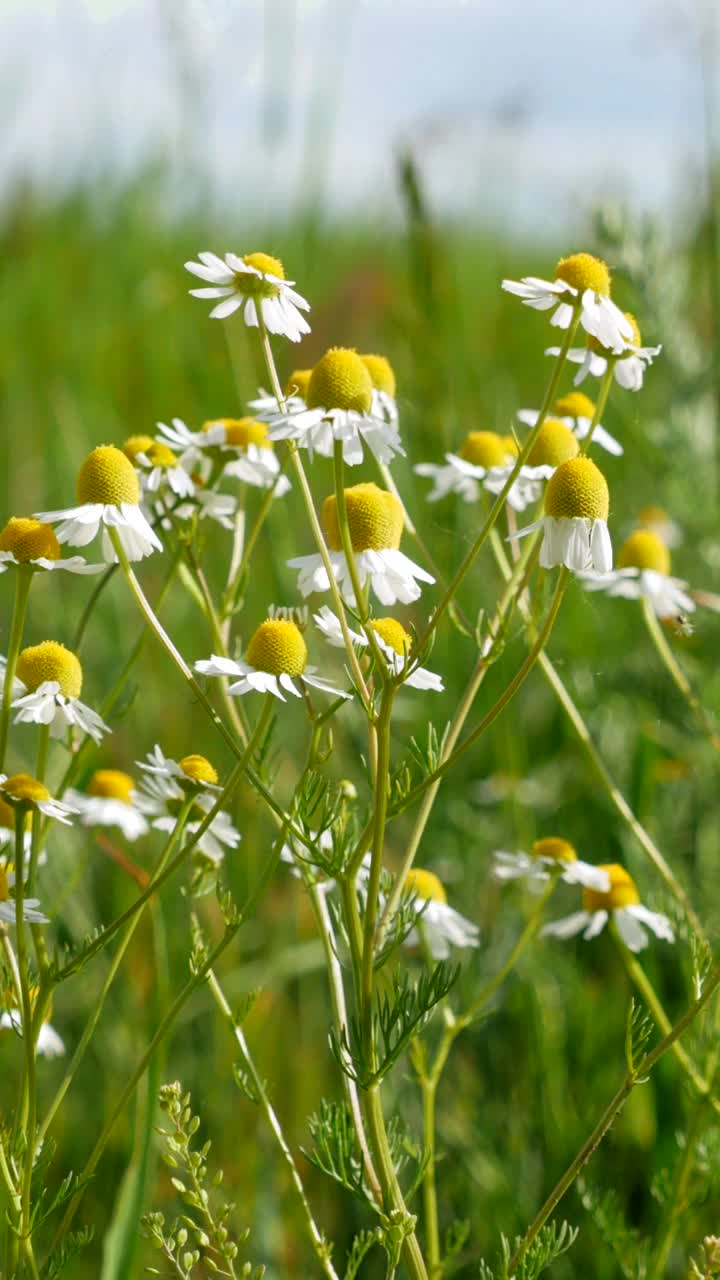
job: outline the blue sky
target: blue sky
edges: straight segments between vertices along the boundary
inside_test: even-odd
[[[0,66],[5,126],[0,142],[0,182],[24,171],[51,183],[106,164],[129,172],[159,145],[169,149],[176,194],[206,181],[209,199],[235,207],[239,201],[265,212],[296,208],[298,201],[318,195],[336,210],[357,207],[386,212],[394,207],[393,155],[407,141],[415,147],[434,203],[440,211],[547,229],[569,225],[597,197],[626,195],[634,206],[680,215],[697,188],[704,133],[699,55],[702,15],[712,13],[712,0],[585,0],[292,0],[0,0]]]

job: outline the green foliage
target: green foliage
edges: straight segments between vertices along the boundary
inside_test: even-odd
[[[525,1251],[517,1266],[510,1273],[509,1268],[514,1251],[520,1245],[521,1237],[516,1238],[514,1249],[505,1235],[501,1236],[501,1260],[494,1270],[485,1261],[481,1262],[479,1272],[480,1280],[535,1280],[571,1248],[577,1239],[578,1229],[570,1227],[564,1220],[559,1227],[555,1222],[543,1227]]]
[[[577,1185],[584,1208],[590,1215],[600,1237],[607,1248],[612,1251],[621,1275],[627,1280],[645,1280],[648,1275],[650,1242],[641,1238],[636,1230],[628,1226],[617,1194],[614,1190],[600,1191],[585,1179],[580,1177]]]

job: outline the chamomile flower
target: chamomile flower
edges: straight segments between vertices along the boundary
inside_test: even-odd
[[[192,496],[195,488],[192,478],[171,448],[163,442],[153,441],[146,449],[138,452],[135,456],[135,465],[139,472],[143,493],[148,497],[166,498],[170,495],[182,498]]]
[[[13,697],[12,706],[16,712],[15,723],[36,723],[50,726],[51,737],[60,737],[70,728],[76,727],[97,742],[110,730],[98,714],[79,699],[83,681],[82,667],[76,655],[61,644],[53,641],[45,641],[40,644],[26,648],[19,654],[16,669],[16,678],[23,690],[22,695]]]
[[[209,287],[190,290],[192,297],[222,299],[210,313],[211,318],[225,318],[242,307],[244,323],[249,327],[258,327],[261,318],[269,333],[282,334],[295,343],[311,330],[301,313],[310,309],[309,303],[291,287],[294,282],[286,280],[283,264],[276,258],[261,252],[251,253],[241,257],[231,253],[226,254],[224,260],[210,252],[200,252],[198,262],[188,262],[184,265],[189,272],[208,282]]]
[[[490,431],[474,431],[467,435],[459,454],[447,453],[445,464],[419,463],[413,467],[416,474],[433,479],[433,487],[427,495],[428,502],[437,502],[450,493],[456,493],[467,503],[477,502],[484,489],[496,496],[502,491],[513,468],[517,451],[512,439]],[[529,466],[522,467],[507,495],[507,502],[515,511],[522,511],[540,498],[545,470]]]
[[[312,369],[294,369],[286,381],[283,391],[283,396],[286,412],[292,414],[305,409],[307,405],[307,395]],[[253,400],[248,402],[248,408],[256,418],[266,422],[277,416],[280,407],[276,396],[268,392],[263,388],[259,388],[258,396]]]
[[[421,591],[418,582],[434,583],[434,578],[402,553],[399,548],[404,522],[403,504],[390,492],[381,489],[373,483],[362,483],[344,490],[350,536],[359,582],[362,587],[368,580],[376,597],[384,606],[391,606],[397,602],[408,604],[419,598]],[[333,574],[343,594],[350,604],[355,602],[350,572],[342,546],[335,495],[329,495],[323,503],[322,516]],[[288,565],[299,570],[298,587],[303,596],[329,590],[330,582],[320,554],[293,558]]]
[[[195,662],[195,669],[203,675],[225,677],[234,681],[228,688],[230,696],[240,696],[252,691],[272,694],[285,702],[284,692],[302,698],[302,692],[294,682],[295,680],[338,697],[351,697],[320,675],[316,667],[307,665],[307,647],[299,627],[291,619],[267,618],[256,630],[251,638],[246,651],[246,661],[242,662],[215,655],[209,660]]]
[[[502,882],[521,879],[527,881],[531,889],[541,889],[553,874],[566,883],[577,884],[604,892],[610,890],[610,879],[606,871],[578,859],[576,851],[570,843],[561,837],[546,837],[532,843],[529,853],[524,851],[514,852],[496,851],[493,856],[494,862],[492,873],[494,878]]]
[[[106,563],[116,563],[117,557],[107,529],[115,529],[128,559],[132,561],[139,560],[157,550],[162,550],[162,545],[140,508],[141,491],[138,476],[131,462],[122,451],[112,446],[101,446],[92,451],[81,466],[77,482],[78,507],[36,514],[36,518],[44,523],[57,524],[56,534],[59,542],[84,547],[103,529],[102,552]]]
[[[543,540],[540,552],[540,565],[545,568],[563,564],[575,573],[587,572],[608,573],[612,568],[612,547],[608,529],[609,495],[607,484],[602,474],[591,459],[580,455],[560,464],[548,482],[545,494],[545,516],[511,536],[517,539],[542,527]]]
[[[373,414],[373,380],[363,359],[352,349],[330,348],[313,369],[307,389],[305,409],[277,414],[269,420],[271,440],[292,439],[312,455],[315,451],[323,456],[333,456],[335,441],[342,442],[344,462],[351,466],[362,462],[365,444],[380,463],[390,462],[395,454],[405,454],[395,422]]]
[[[149,830],[146,819],[136,806],[137,795],[135,782],[129,774],[113,769],[99,769],[91,776],[86,793],[71,788],[65,793],[66,798],[79,814],[79,824],[87,828],[102,827],[119,828],[128,841],[135,841]]]
[[[152,827],[169,833],[173,831],[182,807],[190,796],[193,802],[185,828],[187,834],[194,835],[216,802],[220,789],[216,769],[204,756],[194,754],[177,761],[165,756],[157,744],[144,762],[136,762],[143,774],[136,798],[137,807],[150,819]],[[228,814],[221,809],[200,837],[195,848],[216,866],[222,861],[227,848],[237,848],[241,839]]]
[[[567,354],[568,361],[582,365],[574,380],[575,386],[580,385],[589,374],[595,377],[602,377],[607,370],[608,360],[612,360],[614,380],[624,389],[636,392],[642,388],[645,370],[661,351],[662,347],[643,347],[638,323],[632,313],[625,313],[625,318],[632,331],[630,340],[621,348],[597,335],[583,348],[571,348]],[[559,347],[547,348],[545,354],[555,356],[559,354]]]
[[[370,374],[373,387],[372,411],[374,416],[382,418],[389,422],[398,423],[398,411],[396,399],[397,386],[395,373],[390,363],[386,357],[376,354],[367,354],[359,356]]]
[[[13,775],[0,774],[0,798],[9,806],[15,810],[16,814],[25,815],[30,812],[37,811],[52,819],[68,824],[72,822],[76,811],[71,806],[54,799],[44,784],[24,773]]]
[[[418,909],[418,925],[409,932],[405,940],[408,945],[418,945],[422,934],[434,959],[443,960],[449,958],[451,947],[463,948],[479,946],[480,936],[477,926],[448,905],[446,891],[439,878],[432,871],[414,867],[408,874],[404,888],[408,896],[416,900]]]
[[[647,946],[648,936],[645,926],[661,939],[674,943],[674,933],[669,920],[664,915],[650,911],[641,903],[635,883],[625,869],[618,864],[604,864],[599,869],[607,873],[611,887],[605,892],[587,886],[583,892],[583,910],[544,926],[540,935],[567,939],[581,933],[586,940],[596,937],[604,928],[611,917],[623,942],[632,952],[639,952]]]
[[[63,570],[80,575],[95,574],[104,570],[104,564],[88,564],[82,556],[61,558],[60,544],[53,530],[36,518],[12,517],[0,532],[0,575],[12,568],[24,568],[33,571]]]
[[[40,1056],[52,1058],[64,1055],[66,1051],[64,1041],[48,1021],[52,1011],[48,1010],[46,1017],[38,1033],[36,1044],[36,1053]],[[0,1029],[13,1030],[18,1036],[22,1037],[22,1016],[20,1011],[9,1003],[7,1008],[0,1014]],[[36,994],[31,989],[31,998]]]
[[[235,478],[251,486],[265,488],[274,486],[274,497],[281,497],[291,488],[288,479],[280,474],[280,464],[268,435],[267,424],[255,418],[245,417],[240,419],[218,419],[204,423],[202,430],[212,445],[220,449],[223,462],[223,475]]]
[[[656,614],[660,619],[677,617],[694,611],[696,606],[688,591],[687,582],[670,576],[671,560],[668,548],[656,534],[646,529],[640,529],[633,532],[620,549],[618,556],[618,569],[603,575],[580,575],[585,588],[590,591],[602,591],[611,596],[637,600],[646,598]]]
[[[550,324],[567,330],[578,311],[582,328],[612,351],[621,352],[634,336],[632,327],[622,312],[610,299],[610,272],[605,262],[586,253],[578,253],[559,260],[553,281],[532,277],[524,277],[521,281],[503,280],[501,288],[520,297],[525,305],[538,310],[554,310]]]
[[[404,672],[412,646],[412,637],[395,618],[372,618],[370,625],[375,633],[378,645],[387,661],[391,674],[398,676]],[[339,620],[328,606],[323,606],[313,618],[318,628],[333,647],[344,648],[344,641]],[[407,686],[429,691],[443,692],[444,687],[441,676],[422,667],[412,667],[411,663],[409,673],[402,682]],[[353,643],[364,647],[369,643],[365,635],[350,630],[349,634]]]
[[[553,417],[564,423],[571,429],[580,442],[588,436],[595,410],[595,404],[583,393],[576,390],[554,401],[551,411]],[[593,432],[592,441],[615,456],[621,456],[624,452],[623,447],[601,424],[597,424]],[[537,410],[523,409],[517,413],[518,419],[525,424],[532,427],[536,424],[539,414]]]

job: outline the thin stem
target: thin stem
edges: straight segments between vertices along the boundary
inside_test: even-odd
[[[97,579],[83,610],[73,638],[72,648],[76,653],[80,649],[90,618],[99,598],[118,569],[118,564],[111,564]]]
[[[35,1045],[24,917],[24,832],[26,809],[20,807],[15,814],[15,859],[16,871],[15,886],[17,969],[20,983],[23,1045],[25,1053],[25,1077],[23,1090],[26,1103],[22,1108],[25,1125],[25,1145],[21,1193],[22,1207],[20,1225],[20,1233],[26,1242],[26,1247],[31,1248],[32,1219],[31,1208],[31,1188],[36,1146],[37,1090]]]
[[[545,906],[554,892],[559,873],[552,871],[546,887],[538,899],[522,931],[504,963],[496,975],[482,988],[465,1013],[456,1018],[457,1033],[472,1022],[492,998],[516,965],[520,957],[539,930]]]
[[[329,1247],[316,1224],[297,1166],[284,1134],[279,1120],[255,1065],[242,1029],[235,1018],[214,972],[211,968],[208,973],[208,983],[214,999],[223,1016],[228,1023],[239,1047],[251,1079],[255,1094],[290,1172],[290,1178],[301,1204],[313,1248],[328,1280],[339,1280],[331,1260]]]
[[[364,922],[360,988],[361,1034],[364,1055],[368,1063],[374,1063],[375,1049],[372,1028],[372,1008],[374,977],[374,964],[378,899],[382,867],[387,810],[390,763],[390,732],[394,690],[392,686],[385,686],[377,726],[378,747],[370,870],[368,880]]]
[[[648,598],[643,595],[641,602],[644,621],[651,640],[661,661],[666,668],[671,678],[685,700],[691,712],[702,731],[707,734],[716,750],[720,750],[720,741],[710,716],[695,693],[675,657],[664,633],[660,622]]]
[[[383,679],[387,679],[387,664],[378,645],[376,633],[368,622],[368,612],[366,596],[360,583],[349,524],[344,485],[344,472],[343,441],[335,440],[334,445],[334,474],[337,517],[342,546],[352,585],[357,612],[378,670]]]
[[[635,1085],[646,1077],[659,1060],[673,1045],[692,1023],[710,999],[720,983],[720,965],[716,965],[708,977],[704,990],[652,1051],[647,1053],[625,1080],[606,1107],[590,1135],[550,1194],[515,1250],[507,1269],[508,1276],[511,1280],[528,1249],[569,1188],[592,1156],[606,1135]]]
[[[597,400],[587,436],[580,443],[580,454],[586,454],[589,450],[594,432],[599,423],[604,411],[613,380],[616,359],[609,355],[607,359],[607,367],[601,381]]]
[[[16,581],[12,620],[4,677],[2,701],[0,712],[0,773],[4,768],[8,739],[15,670],[21,647],[29,594],[32,581],[33,570],[21,567],[16,571]]]

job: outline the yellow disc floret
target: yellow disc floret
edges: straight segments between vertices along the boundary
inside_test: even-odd
[[[504,465],[507,461],[508,451],[506,440],[497,433],[490,431],[474,431],[467,435],[460,451],[460,457],[473,465],[488,468]]]
[[[632,336],[629,340],[632,345],[638,347],[642,346],[641,332],[635,316],[631,312],[626,312],[623,314],[633,330]]]
[[[571,518],[582,518],[607,520],[609,509],[609,491],[604,477],[593,461],[583,456],[578,456],[560,464],[548,482],[545,495],[545,511],[547,515],[556,519]]]
[[[610,889],[606,892],[602,892],[588,888],[583,889],[583,907],[585,911],[592,912],[603,910],[608,911],[639,903],[640,899],[635,884],[628,872],[620,864],[602,864],[596,869],[606,872],[610,880]]]
[[[374,388],[385,393],[394,398],[396,394],[397,383],[394,371],[389,361],[384,356],[375,354],[367,354],[359,356],[368,371]]]
[[[32,518],[12,517],[0,532],[0,551],[11,552],[17,561],[24,563],[44,558],[54,561],[60,559],[60,545],[54,531],[46,524]]]
[[[555,278],[563,281],[571,286],[581,295],[588,289],[605,296],[609,296],[611,284],[609,268],[605,262],[585,252],[581,252],[559,260],[555,270]]]
[[[580,448],[577,439],[570,428],[561,420],[549,417],[542,425],[527,459],[528,466],[558,466],[569,459],[576,457]]]
[[[383,641],[398,654],[405,657],[411,648],[412,640],[410,635],[397,620],[391,617],[373,619],[371,623],[372,628]]]
[[[0,786],[10,806],[31,807],[36,804],[50,801],[51,797],[50,793],[44,784],[26,773],[9,776]]]
[[[436,874],[428,870],[418,868],[414,868],[409,871],[405,881],[405,888],[407,892],[417,897],[442,903],[447,903],[447,896],[444,887]]]
[[[111,769],[99,769],[92,775],[87,789],[90,796],[114,799],[127,804],[131,804],[133,794],[135,790],[135,783],[132,777],[123,771]]]
[[[129,504],[138,505],[140,500],[140,488],[137,475],[130,461],[122,451],[112,446],[99,446],[91,452],[82,465],[77,478],[77,501],[82,504],[101,504],[112,505]]]
[[[242,261],[249,266],[261,273],[259,277],[252,272],[237,271],[234,278],[234,285],[238,291],[248,297],[257,299],[278,297],[280,290],[278,285],[266,279],[267,274],[279,280],[284,280],[285,274],[283,265],[279,259],[261,252],[255,252],[243,256]]]
[[[647,529],[640,529],[633,532],[623,544],[618,555],[618,567],[623,568],[635,567],[641,570],[649,569],[664,575],[669,575],[671,567],[671,560],[668,548],[657,534]]]
[[[367,414],[370,410],[372,402],[373,382],[367,367],[356,351],[344,348],[330,348],[313,369],[307,391],[307,404],[309,408],[335,409]]]
[[[16,674],[30,692],[34,692],[42,684],[47,681],[56,681],[60,687],[60,693],[69,698],[78,698],[82,688],[83,676],[81,664],[74,653],[58,642],[47,641],[22,650],[17,661]]]
[[[251,417],[247,416],[239,419],[225,418],[215,419],[204,423],[202,429],[206,433],[216,426],[223,426],[225,434],[225,443],[230,446],[240,448],[246,448],[251,444],[267,449],[273,449],[272,442],[267,439],[267,425]]]
[[[246,656],[247,662],[258,670],[275,675],[286,674],[292,677],[302,675],[307,663],[307,648],[299,628],[292,621],[277,619],[268,619],[257,628],[248,645]]]
[[[510,435],[503,435],[500,438],[506,453],[507,459],[510,460],[517,457],[519,453],[519,446],[514,436]]]
[[[196,783],[202,784],[217,785],[218,781],[218,775],[216,769],[204,756],[197,754],[191,754],[179,760],[179,766],[188,779]]]
[[[269,274],[281,280],[285,280],[285,273],[283,265],[281,261],[275,257],[261,252],[254,252],[243,256],[243,262],[247,265],[253,267],[258,271],[265,275]]]
[[[548,858],[561,863],[573,862],[577,860],[577,855],[573,846],[562,837],[546,837],[534,842],[531,847],[531,855],[536,858]]]
[[[151,464],[162,468],[168,468],[177,465],[178,461],[177,455],[168,446],[161,442],[153,442],[145,452],[148,459]]]
[[[7,872],[4,865],[0,864],[0,902],[7,902],[9,899],[9,888]]]
[[[122,451],[131,462],[134,462],[139,453],[147,454],[149,450],[153,446],[154,442],[153,438],[148,435],[142,434],[137,434],[129,437],[125,440],[122,446]]]
[[[371,482],[353,486],[344,490],[351,543],[354,551],[393,549],[399,548],[403,527],[403,506],[394,495]],[[322,509],[322,518],[329,545],[334,552],[343,549],[338,522],[336,496],[332,494],[325,499]]]
[[[592,421],[595,411],[595,405],[589,397],[580,391],[573,391],[555,401],[552,407],[553,413],[558,417],[586,418]]]
[[[292,372],[285,385],[283,394],[287,397],[294,395],[306,400],[310,379],[312,375],[312,369],[297,369]]]
[[[0,827],[14,829],[15,823],[15,817],[14,810],[8,805],[4,799],[0,796]]]

